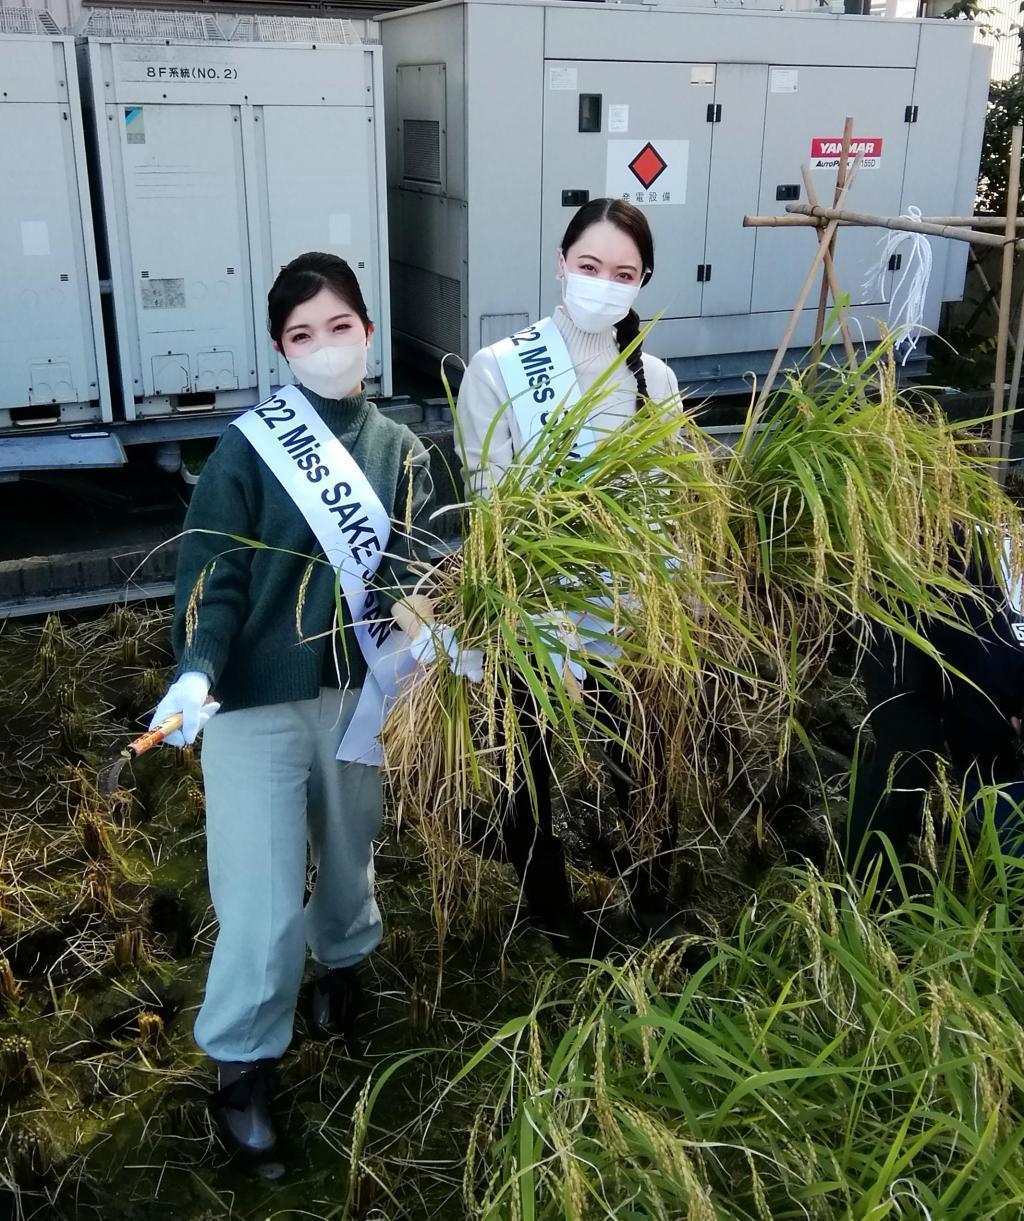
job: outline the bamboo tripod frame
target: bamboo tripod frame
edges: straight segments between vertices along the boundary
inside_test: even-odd
[[[1024,248],[1024,240],[1018,236],[1024,222],[1018,216],[1023,126],[1016,126],[1012,134],[1007,211],[1006,217],[930,217],[916,220],[903,216],[886,216],[850,211],[844,206],[859,167],[859,156],[849,157],[855,120],[846,118],[832,207],[819,205],[809,165],[802,168],[807,203],[787,204],[786,215],[748,215],[743,218],[744,227],[809,227],[817,230],[818,248],[757,399],[753,413],[755,421],[760,419],[820,268],[822,276],[808,378],[812,385],[820,359],[829,296],[833,302],[849,367],[857,365],[846,310],[838,287],[834,267],[836,239],[839,227],[854,226],[880,228],[916,233],[1002,249],[1002,277],[998,313],[996,362],[994,379],[990,452],[994,466],[1009,455],[1024,353],[1024,304],[1020,314],[1006,423],[1004,432],[1004,397],[1015,250]]]

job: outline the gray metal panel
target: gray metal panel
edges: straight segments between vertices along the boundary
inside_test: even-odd
[[[466,201],[466,117],[465,10],[459,6],[427,12],[407,10],[405,21],[381,24],[385,110],[388,125],[386,143],[393,324],[396,339],[436,359],[451,351],[465,351],[466,337],[463,315],[467,298],[468,207]],[[403,179],[402,110],[397,82],[405,67],[427,64],[442,65],[445,84],[443,194],[424,186],[414,189],[406,186]]]
[[[313,104],[324,100],[336,105],[365,106],[370,85],[367,55],[370,48],[338,46],[314,47],[225,43],[141,44],[113,42],[112,46],[113,94],[118,100],[140,103],[169,101],[180,104],[279,104]]]
[[[139,332],[139,393],[149,396],[255,388],[247,244],[244,231],[245,197],[239,116],[231,106],[145,105],[128,111],[139,116],[129,122],[112,107],[114,122],[121,120],[132,275],[130,290]],[[199,353],[222,353],[224,377],[206,385],[200,378]],[[144,124],[143,143],[132,143],[132,129]],[[121,285],[124,300],[130,287]]]
[[[912,101],[914,73],[910,70],[823,67],[799,68],[796,92],[773,92],[769,84],[766,112],[762,184],[757,210],[763,214],[785,213],[785,203],[776,199],[778,185],[801,184],[800,167],[811,160],[813,139],[841,139],[845,115],[856,115],[855,138],[881,138],[883,152],[874,169],[865,161],[855,180],[850,201],[860,211],[889,215],[900,213],[909,125],[905,121],[905,109]],[[816,243],[810,230],[768,229],[757,230],[752,310],[759,313],[791,308],[804,281]],[[881,301],[874,280],[865,288],[865,280],[878,266],[878,233],[875,229],[842,229],[837,242],[836,271],[839,285],[855,305]],[[831,205],[836,173],[833,162],[826,158],[826,168],[812,170],[819,200]],[[813,292],[807,306],[817,306]]]
[[[544,8],[527,6],[470,7],[467,13],[468,179],[468,256],[470,273],[463,355],[470,356],[480,345],[480,318],[484,315],[527,312],[533,314],[539,308],[538,287],[554,280],[554,248],[537,245],[541,227],[542,132],[544,123],[543,69]]]
[[[386,240],[383,222],[383,159],[377,119],[382,94],[377,47],[228,44],[142,45],[91,39],[87,43],[93,93],[100,116],[99,163],[108,231],[126,419],[194,406],[174,403],[175,394],[213,394],[216,408],[235,409],[249,405],[288,375],[266,337],[266,294],[280,266],[306,249],[331,249],[351,259],[380,332],[371,352],[372,389],[388,393],[391,385]]]
[[[542,234],[542,312],[547,313],[559,301],[559,289],[554,277],[554,259],[566,226],[577,207],[561,205],[563,189],[587,189],[591,197],[624,196],[644,209],[654,234],[658,272],[641,295],[638,307],[644,316],[685,317],[701,313],[703,285],[696,270],[704,260],[713,123],[707,121],[707,106],[715,100],[713,87],[692,84],[692,64],[581,62],[548,60],[545,94],[544,149],[544,214]],[[601,132],[579,132],[579,97],[594,93],[602,98]],[[648,145],[669,165],[648,187],[630,166]],[[618,111],[618,127],[628,126],[628,131],[610,131],[614,107],[629,109]],[[565,72],[573,73],[577,89],[551,87],[566,81]]]
[[[992,48],[975,42],[970,49],[970,63],[966,102],[963,108],[963,129],[956,175],[956,185],[951,213],[955,215],[972,215],[976,205],[978,171],[983,142],[992,58]],[[943,299],[957,300],[963,297],[969,251],[967,244],[950,242],[943,286]]]
[[[925,215],[955,215],[957,207],[957,162],[961,157],[965,132],[962,118],[951,111],[948,98],[968,98],[973,30],[953,21],[939,21],[918,27],[920,39],[919,62],[915,78],[913,103],[917,108],[917,121],[909,125],[906,169],[900,211],[916,206]],[[947,260],[951,257],[966,259],[967,245],[938,238],[927,239],[932,251],[933,267],[926,297],[926,318],[931,326],[937,325],[945,288]],[[906,240],[900,251],[903,267],[894,277],[893,293],[899,298],[901,277],[909,274],[911,243]],[[974,212],[973,190],[966,214]],[[977,172],[973,174],[976,189]]]
[[[401,183],[404,187],[442,194],[447,192],[447,124],[446,65],[440,64],[404,64],[397,67],[397,109],[398,143],[401,162],[399,172]]]
[[[783,212],[775,187],[800,182],[800,165],[809,160],[811,136],[839,138],[846,114],[855,115],[858,135],[883,139],[881,169],[862,169],[852,204],[896,213],[903,202],[908,126],[905,122],[924,22],[688,7],[677,3],[649,6],[497,0],[447,0],[384,17],[380,27],[390,73],[397,63],[445,62],[448,84],[448,157],[450,170],[469,164],[470,243],[464,256],[455,216],[427,225],[425,206],[414,212],[407,193],[392,191],[392,233],[411,259],[421,233],[432,273],[458,279],[457,260],[468,256],[469,353],[484,339],[473,331],[481,317],[541,312],[557,298],[553,249],[572,210],[561,206],[561,186],[604,192],[609,182],[599,174],[600,146],[624,133],[580,133],[572,118],[581,88],[601,93],[603,126],[607,127],[609,102],[630,106],[630,132],[643,106],[661,104],[658,117],[672,123],[679,110],[678,64],[717,64],[719,77],[712,96],[724,109],[709,149],[696,148],[711,166],[706,224],[699,218],[683,239],[673,231],[666,205],[650,208],[658,245],[658,272],[640,307],[649,314],[671,294],[692,310],[697,286],[683,280],[680,263],[702,247],[713,274],[700,295],[704,318],[667,317],[648,342],[652,352],[678,360],[707,358],[709,369],[774,349],[814,250],[814,235],[795,231],[744,231],[739,223],[745,211]],[[839,273],[843,285],[857,301],[865,272],[877,263],[877,234],[842,231],[839,241]],[[577,79],[554,104],[531,39],[521,36],[542,11],[546,37],[540,61],[577,72]],[[977,161],[962,169],[954,140],[906,189],[922,191],[934,177],[968,184]],[[939,49],[927,49],[936,81],[950,56],[968,59],[970,30],[963,27]],[[948,72],[944,108],[960,129],[962,72]],[[886,313],[878,302],[853,312],[867,339],[877,336],[877,315]],[[589,143],[592,182],[562,183],[565,172],[588,168],[571,162]],[[618,83],[613,74],[633,72],[629,98],[610,97],[599,81]],[[810,344],[814,318],[808,309],[798,328],[795,347]],[[784,92],[792,78],[772,77],[771,67],[798,70],[796,98]],[[819,169],[819,190],[828,199],[835,179],[833,167]],[[457,130],[459,104],[470,118],[466,141]],[[534,245],[537,208],[545,209],[538,251]],[[543,176],[534,170],[537,146],[545,145]],[[450,178],[449,204],[462,196]],[[469,32],[466,49],[460,44],[462,21]],[[936,285],[946,279],[939,265]]]
[[[711,265],[711,279],[703,285],[703,315],[743,314],[749,311],[752,287],[756,230],[742,228],[742,218],[759,194],[762,158],[763,127],[752,118],[764,112],[768,73],[767,65],[738,64],[717,64],[713,101],[722,107],[722,118],[713,128],[705,261]]]
[[[12,424],[11,410],[25,409],[24,416],[54,422],[110,420],[111,408],[105,366],[99,290],[73,40],[61,37],[2,35],[0,39],[0,78],[5,86],[0,101],[0,144],[7,169],[0,186],[0,429]]]
[[[367,125],[371,133],[371,158],[368,175],[372,197],[375,203],[372,219],[374,225],[371,252],[374,257],[378,299],[375,339],[376,349],[382,365],[377,393],[383,396],[391,396],[393,392],[393,341],[390,284],[390,244],[389,240],[386,141],[386,122],[383,107],[383,50],[377,45],[367,51],[371,74],[371,94],[374,101],[373,123]]]
[[[393,323],[396,334],[438,358],[451,351],[462,353],[466,351],[464,317],[467,296],[466,203],[460,200],[392,188],[390,197],[393,304]]]
[[[358,277],[371,318],[381,318],[381,264],[378,258],[377,194],[373,174],[365,171],[374,164],[372,109],[321,105],[305,107],[264,107],[261,111],[267,171],[267,221],[270,233],[270,263],[268,278],[286,263],[307,250],[322,250],[339,255],[348,261]],[[368,372],[372,380],[379,381],[384,365],[379,341],[371,344]],[[268,335],[260,334],[260,344],[268,358],[273,354]],[[282,380],[291,380],[283,361],[279,369]],[[352,173],[353,162],[365,168],[363,173]],[[320,151],[314,159],[309,156],[310,147]],[[304,133],[301,141],[294,139],[297,129]]]
[[[81,469],[116,468],[125,465],[127,457],[119,439],[108,431],[83,432],[0,437],[0,472],[31,472],[45,470],[76,468]]]
[[[411,9],[404,12],[402,21],[381,23],[381,31],[384,61],[384,108],[388,124],[387,133],[388,183],[392,186],[402,186],[401,147],[399,141],[401,112],[397,90],[398,68],[404,65],[441,64],[445,66],[446,95],[445,108],[447,145],[445,174],[447,196],[459,199],[466,199],[466,115],[467,105],[465,47],[465,7],[460,5],[436,9]]]
[[[917,24],[913,22],[829,15],[819,12],[804,14],[643,7],[554,3],[547,5],[546,57],[560,59],[655,60],[665,62],[745,62],[784,64],[833,63],[879,67],[913,67],[917,59]],[[489,6],[472,3],[471,11]]]
[[[722,316],[667,320],[655,326],[645,344],[645,350],[668,361],[683,359],[697,368],[700,377],[688,377],[687,387],[696,394],[706,381],[705,391],[713,392],[721,369],[731,367],[733,353],[763,353],[763,358],[753,371],[763,375],[776,349],[790,316],[789,310],[741,316]],[[853,306],[849,312],[855,342],[859,345],[861,334],[868,343],[878,337],[878,306]],[[812,345],[816,311],[808,309],[802,312],[790,348],[794,354]]]

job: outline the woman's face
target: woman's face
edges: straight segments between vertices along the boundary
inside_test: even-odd
[[[587,228],[574,245],[559,255],[558,275],[561,279],[565,271],[576,274],[597,277],[624,284],[640,285],[644,272],[640,252],[632,237],[607,220],[596,222]]]
[[[296,307],[287,318],[278,347],[288,361],[296,356],[307,355],[327,346],[341,346],[360,343],[367,344],[374,328],[372,324],[367,329],[357,314],[333,290],[324,287],[314,296]]]

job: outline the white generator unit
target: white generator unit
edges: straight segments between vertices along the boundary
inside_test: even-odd
[[[91,214],[84,139],[73,38],[64,37],[48,13],[29,9],[0,8],[0,367],[0,432],[41,425],[70,425],[111,420],[111,401],[105,363],[99,280]]]
[[[391,354],[380,47],[358,43],[345,21],[271,16],[219,17],[211,14],[95,9],[86,15],[80,54],[95,131],[95,162],[104,219],[124,419],[245,408],[290,378],[267,333],[266,296],[280,267],[310,249],[339,254],[356,270],[376,330],[368,364],[372,391],[391,394]]]
[[[915,205],[926,215],[972,215],[985,116],[990,49],[974,44],[974,26],[958,22],[759,10],[748,5],[601,4],[544,0],[445,0],[382,16],[395,335],[434,359],[452,350],[466,356],[550,312],[560,299],[555,260],[566,224],[580,205],[595,196],[620,196],[644,208],[656,240],[656,272],[637,306],[644,318],[662,317],[647,344],[696,395],[743,390],[743,373],[766,370],[810,265],[817,239],[812,229],[743,229],[745,213],[783,213],[787,202],[803,200],[801,166],[810,163],[820,201],[831,205],[845,116],[854,116],[856,146],[865,156],[847,205],[859,211],[895,215]],[[836,273],[865,339],[877,337],[897,269],[888,270],[878,286],[879,230],[840,229]],[[941,303],[963,293],[967,245],[936,239],[924,324],[937,327]],[[815,290],[794,339],[794,358],[811,345],[818,294]]]

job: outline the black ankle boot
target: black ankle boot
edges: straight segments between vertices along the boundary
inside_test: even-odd
[[[587,912],[573,905],[558,912],[531,913],[531,923],[546,935],[553,949],[564,958],[605,959],[615,954],[628,952],[636,940],[634,926],[614,912]]]
[[[676,940],[693,934],[695,930],[689,926],[683,913],[669,906],[634,906],[633,913],[637,925],[646,938],[656,941]]]
[[[272,1112],[274,1090],[273,1069],[275,1061],[264,1060],[253,1062],[218,1062],[219,1088],[210,1095],[208,1109],[224,1140],[232,1152],[256,1163],[261,1176],[268,1179],[280,1178],[285,1168],[280,1159],[279,1140]]]
[[[311,1033],[316,1037],[323,1038],[339,1037],[347,1041],[354,1039],[362,1006],[363,992],[358,964],[351,966],[323,970],[314,980],[310,990],[309,1008]]]
[[[569,878],[563,845],[555,838],[537,841],[525,870],[523,893],[531,923],[546,935],[555,951],[565,958],[604,958],[624,947],[624,923],[612,912],[590,913],[583,911],[575,901]]]

